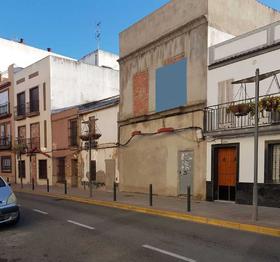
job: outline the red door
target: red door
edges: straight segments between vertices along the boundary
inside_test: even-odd
[[[234,201],[235,199],[235,190],[237,179],[237,149],[233,147],[229,147],[231,148],[220,148],[218,151],[218,165],[217,169],[218,173],[218,198],[222,200],[227,200]]]

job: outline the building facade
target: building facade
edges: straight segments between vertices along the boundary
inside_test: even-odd
[[[278,61],[280,54],[280,23],[276,22],[214,46],[210,48],[207,101],[208,106],[205,112],[205,128],[207,140],[207,184],[206,188],[208,200],[225,200],[243,204],[251,204],[254,178],[254,128],[256,117],[254,108],[255,104],[255,77],[256,69],[260,69],[261,79],[260,83],[259,122],[258,174],[258,185],[259,205],[280,207],[280,143],[280,88],[279,81],[280,67]],[[237,81],[252,77],[251,81]]]
[[[13,100],[13,78],[14,68],[12,64],[4,74],[3,71],[0,75],[0,176],[4,177],[7,181],[14,182],[16,181],[15,163],[14,140],[14,123]]]
[[[195,1],[191,0],[173,0],[127,29],[120,33],[120,94],[119,141],[120,146],[119,155],[120,189],[124,191],[141,192],[147,192],[149,184],[153,184],[157,194],[178,196],[187,192],[187,186],[191,186],[192,194],[197,198],[205,198],[206,156],[206,144],[202,136],[204,114],[203,110],[206,104],[207,84],[208,46],[215,44],[245,32],[280,19],[280,14],[264,6],[253,0],[242,1],[230,0]],[[251,11],[245,16],[239,16],[245,8]],[[231,12],[223,12],[228,8]],[[254,19],[257,14],[260,19]]]
[[[52,141],[51,112],[54,110],[104,98],[108,96],[118,95],[119,91],[118,84],[118,71],[111,69],[78,62],[69,59],[53,56],[49,56],[19,71],[14,74],[14,82],[15,90],[14,94],[15,110],[15,134],[17,147],[23,150],[17,160],[18,176],[22,177],[24,183],[29,183],[34,179],[37,184],[45,184],[48,177],[50,184],[53,184]]]
[[[53,177],[54,183],[62,183],[66,180],[68,184],[74,187],[81,187],[88,184],[90,177],[99,186],[104,186],[108,189],[112,189],[114,181],[118,181],[117,164],[117,124],[119,97],[118,96],[79,105],[69,108],[58,110],[52,113],[52,128],[53,150],[52,154],[53,164]],[[89,133],[97,135],[91,140],[91,150],[88,137]]]

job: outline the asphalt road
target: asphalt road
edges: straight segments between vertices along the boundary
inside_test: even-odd
[[[106,262],[110,261],[129,262],[157,261],[164,262],[187,261],[191,262],[210,261],[235,261],[251,261],[255,262],[262,261],[280,261],[280,238],[271,237],[205,225],[142,214],[110,208],[89,205],[62,200],[19,193],[18,195],[22,216],[18,225],[12,227],[0,226],[0,262],[17,262],[26,261],[30,262],[49,261]]]

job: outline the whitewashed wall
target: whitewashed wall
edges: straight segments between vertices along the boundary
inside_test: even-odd
[[[218,82],[232,79],[236,80],[243,79],[249,77],[254,76],[257,68],[259,68],[261,74],[269,72],[280,69],[280,65],[278,61],[280,61],[280,49],[274,51],[260,55],[244,60],[221,67],[214,69],[208,71],[208,78],[207,101],[208,106],[218,104]],[[269,79],[261,81],[260,86],[260,95],[265,95],[272,80],[270,77]],[[255,88],[255,84],[247,84],[247,93],[249,97],[254,97]],[[274,81],[271,89],[270,93],[280,92],[279,91],[275,82]],[[235,97],[240,87],[240,85],[235,85],[233,93]],[[236,98],[237,101],[239,99],[239,95]]]
[[[109,97],[114,96],[119,94],[119,72],[115,70],[91,65],[66,59],[50,56],[51,78],[51,110],[75,105],[103,99]]]
[[[106,108],[83,115],[83,121],[87,121],[90,117],[95,116],[96,119],[98,119],[96,123],[97,128],[97,132],[99,132],[103,135],[98,139],[98,143],[100,148],[108,146],[112,146],[116,144],[118,140],[118,127],[117,122],[119,109],[117,105],[110,107]],[[118,164],[117,157],[117,148],[103,148],[105,149],[92,150],[92,160],[96,160],[96,171],[98,172],[100,171],[105,173],[106,170],[105,165],[105,159],[115,159],[116,163],[115,172],[117,181],[119,177],[117,165]],[[86,163],[84,167],[84,180],[86,180],[86,175],[89,171],[88,160],[89,162],[88,156],[89,157],[88,151],[82,151],[81,154],[84,163]]]
[[[52,55],[60,57],[66,57],[44,50],[29,46],[25,44],[16,42],[16,41],[7,40],[2,38],[0,38],[0,72],[5,71],[6,71],[9,65],[14,64],[17,66],[21,67],[25,67],[37,61],[50,55]],[[72,58],[67,58],[70,59]]]
[[[115,54],[101,50],[100,49],[90,53],[79,60],[80,61],[89,64],[98,66],[102,66],[109,67],[115,70],[119,70],[119,64],[118,62],[119,56]]]
[[[207,143],[207,178],[206,176],[207,181],[211,181],[211,151],[212,145],[217,144],[224,144],[224,145],[232,143],[240,143],[239,168],[239,182],[243,182],[252,183],[254,175],[254,140],[253,135],[252,137],[248,137],[232,139],[219,139],[215,141]],[[258,161],[258,183],[264,183],[265,153],[265,141],[280,140],[280,135],[272,135],[268,136],[259,136]]]

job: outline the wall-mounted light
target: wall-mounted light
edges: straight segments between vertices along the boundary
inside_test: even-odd
[[[198,141],[199,141],[203,140],[204,137],[201,129],[197,129],[196,132],[196,137]]]

